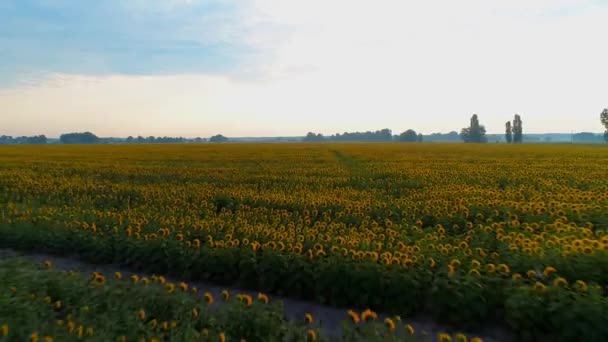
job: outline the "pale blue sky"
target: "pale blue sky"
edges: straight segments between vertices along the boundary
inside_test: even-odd
[[[0,134],[20,135],[41,134],[56,136],[65,131],[89,130],[105,136],[148,135],[206,136],[217,133],[233,136],[301,135],[309,131],[325,133],[390,128],[397,132],[411,128],[427,133],[460,129],[475,112],[491,132],[502,132],[505,121],[520,112],[527,132],[601,131],[598,114],[608,105],[608,48],[605,36],[608,31],[608,0],[533,0],[491,1],[475,0],[426,2],[399,0],[122,0],[91,1],[71,0],[4,0],[0,4]]]

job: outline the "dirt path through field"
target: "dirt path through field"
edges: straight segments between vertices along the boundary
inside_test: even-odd
[[[322,334],[329,338],[336,339],[341,336],[342,322],[347,318],[346,311],[350,308],[338,308],[320,305],[312,302],[297,300],[275,296],[270,296],[271,301],[281,300],[283,304],[287,318],[294,321],[303,320],[305,313],[311,313],[322,326]],[[43,254],[16,251],[9,249],[0,249],[0,258],[21,257],[37,262],[51,261],[56,268],[63,270],[73,270],[90,273],[96,271],[109,276],[118,270],[126,277],[136,273],[140,276],[152,276],[145,272],[134,272],[117,265],[94,265],[74,258]],[[438,333],[448,330],[428,319],[422,318],[413,319],[404,319],[405,323],[411,324],[422,341],[433,341]],[[245,293],[256,297],[258,292],[231,287],[220,287],[201,281],[186,281],[189,285],[198,287],[200,295],[206,291],[212,293],[215,298],[221,298],[221,291],[225,289],[233,293]],[[514,340],[507,332],[500,328],[492,327],[474,334],[466,332],[468,336],[481,336],[485,342],[509,342]],[[182,280],[167,276],[167,280],[177,283]],[[384,319],[387,315],[380,315],[380,319]]]

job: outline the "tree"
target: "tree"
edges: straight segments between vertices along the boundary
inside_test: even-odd
[[[83,133],[72,133],[62,134],[60,137],[60,142],[64,144],[93,144],[98,143],[100,139],[94,134],[90,132],[85,132]]]
[[[417,142],[423,142],[423,136],[420,132],[417,137]]]
[[[513,139],[511,122],[509,121],[507,121],[506,124],[506,129],[505,136],[507,143],[512,143]]]
[[[477,114],[474,114],[471,118],[470,122],[470,126],[462,129],[460,135],[462,140],[466,143],[487,143],[486,130],[483,125],[480,125]]]
[[[227,142],[228,140],[228,138],[220,134],[213,136],[208,140],[211,142]]]
[[[418,137],[416,131],[412,130],[413,129],[408,129],[400,134],[399,137],[399,141],[404,142],[416,142]]]
[[[605,108],[600,115],[601,121],[605,128],[604,137],[604,139],[607,143],[608,141],[608,108]]]
[[[308,132],[306,136],[302,139],[302,141],[307,142],[321,142],[326,140],[324,136],[320,133],[316,134],[312,132]]]
[[[523,139],[523,133],[521,117],[517,114],[516,113],[513,122],[513,143],[522,143]]]

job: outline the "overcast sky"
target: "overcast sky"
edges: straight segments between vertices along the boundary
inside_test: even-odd
[[[0,135],[45,134],[53,138],[64,132],[90,130],[101,136],[149,135],[203,137],[219,133],[229,136],[252,136],[303,135],[309,131],[325,133],[390,128],[396,133],[411,128],[424,133],[456,131],[467,125],[471,115],[476,112],[490,133],[504,132],[504,123],[516,113],[521,114],[526,132],[603,131],[598,115],[608,104],[608,0],[467,0],[453,1],[363,0],[122,0],[89,1],[71,0],[0,0]]]

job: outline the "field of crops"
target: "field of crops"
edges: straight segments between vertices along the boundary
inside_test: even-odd
[[[208,145],[180,145],[0,147],[0,247],[75,256],[93,263],[112,263],[147,272],[240,287],[342,307],[367,308],[407,318],[424,315],[448,325],[472,331],[493,323],[511,329],[519,340],[608,341],[608,149],[604,146],[542,145],[390,144],[212,144]],[[203,329],[194,322],[184,334]],[[307,330],[292,328],[305,339]],[[234,333],[227,340],[249,337]],[[292,331],[288,323],[278,322],[286,331]],[[65,289],[60,296],[74,298]],[[173,313],[184,316],[185,307]]]

